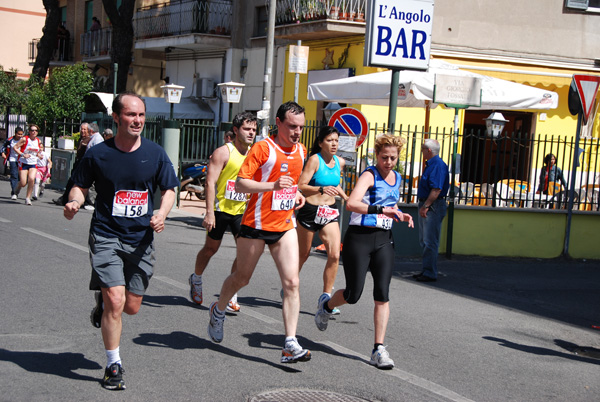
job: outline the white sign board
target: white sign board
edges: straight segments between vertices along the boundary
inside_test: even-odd
[[[288,73],[297,73],[306,74],[307,72],[309,50],[309,46],[302,46],[290,45],[289,51],[288,68]]]
[[[344,135],[340,135],[339,138],[338,147],[338,151],[356,152],[356,144],[357,138],[356,136]]]
[[[338,151],[336,154],[339,158],[344,159],[346,162],[346,166],[355,166],[357,161],[357,152]]]
[[[458,76],[452,75],[435,74],[435,80],[433,102],[451,105],[462,106],[481,106],[481,79],[477,77]]]
[[[433,16],[434,0],[368,0],[367,23],[364,62],[365,66],[376,66],[403,69],[426,70],[429,65]]]

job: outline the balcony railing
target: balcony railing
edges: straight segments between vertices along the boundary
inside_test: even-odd
[[[53,52],[52,61],[69,62],[73,62],[73,40],[65,39],[58,39],[56,47]],[[28,54],[30,62],[35,62],[38,52],[38,47],[40,40],[39,38],[32,40],[29,44]]]
[[[139,8],[134,17],[134,24],[136,40],[151,38],[196,33],[230,35],[232,20],[232,2],[220,1],[197,0],[199,1],[188,1],[174,2]]]
[[[277,0],[276,25],[282,25],[312,21],[321,19],[347,21],[365,22],[366,4],[366,0]]]
[[[80,39],[80,54],[85,58],[95,57],[107,55],[110,53],[112,36],[112,28],[104,28],[100,30],[91,31],[81,34]]]

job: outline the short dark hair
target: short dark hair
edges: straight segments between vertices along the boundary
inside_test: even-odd
[[[296,115],[305,113],[305,108],[301,106],[297,103],[292,101],[288,101],[280,106],[277,112],[276,117],[280,119],[279,120],[283,122],[286,118],[286,114],[288,111]]]
[[[246,121],[251,123],[253,122],[257,122],[257,118],[253,113],[249,112],[241,112],[243,113],[238,113],[233,119],[233,127],[235,127],[239,129],[243,124]]]
[[[144,110],[146,110],[146,104],[143,98],[139,95],[133,92],[129,91],[124,91],[126,92],[119,93],[114,99],[112,105],[112,111],[118,115],[122,112],[123,106],[122,101],[123,97],[128,96],[132,96],[137,98],[143,102],[144,106]]]
[[[22,127],[21,126],[17,126],[15,129],[15,133],[22,132],[24,131]]]

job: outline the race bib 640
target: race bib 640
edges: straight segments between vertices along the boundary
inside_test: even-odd
[[[292,210],[295,206],[295,202],[298,185],[294,185],[294,186],[276,191],[273,192],[272,203],[271,210]]]

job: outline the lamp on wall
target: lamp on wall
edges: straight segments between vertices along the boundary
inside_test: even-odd
[[[500,135],[506,123],[508,122],[500,112],[494,112],[484,120],[486,123],[486,129],[487,135],[495,139]]]
[[[161,86],[164,92],[164,96],[167,103],[170,103],[170,120],[173,120],[174,114],[174,103],[180,103],[182,92],[185,87],[183,86],[172,84],[169,84]]]

